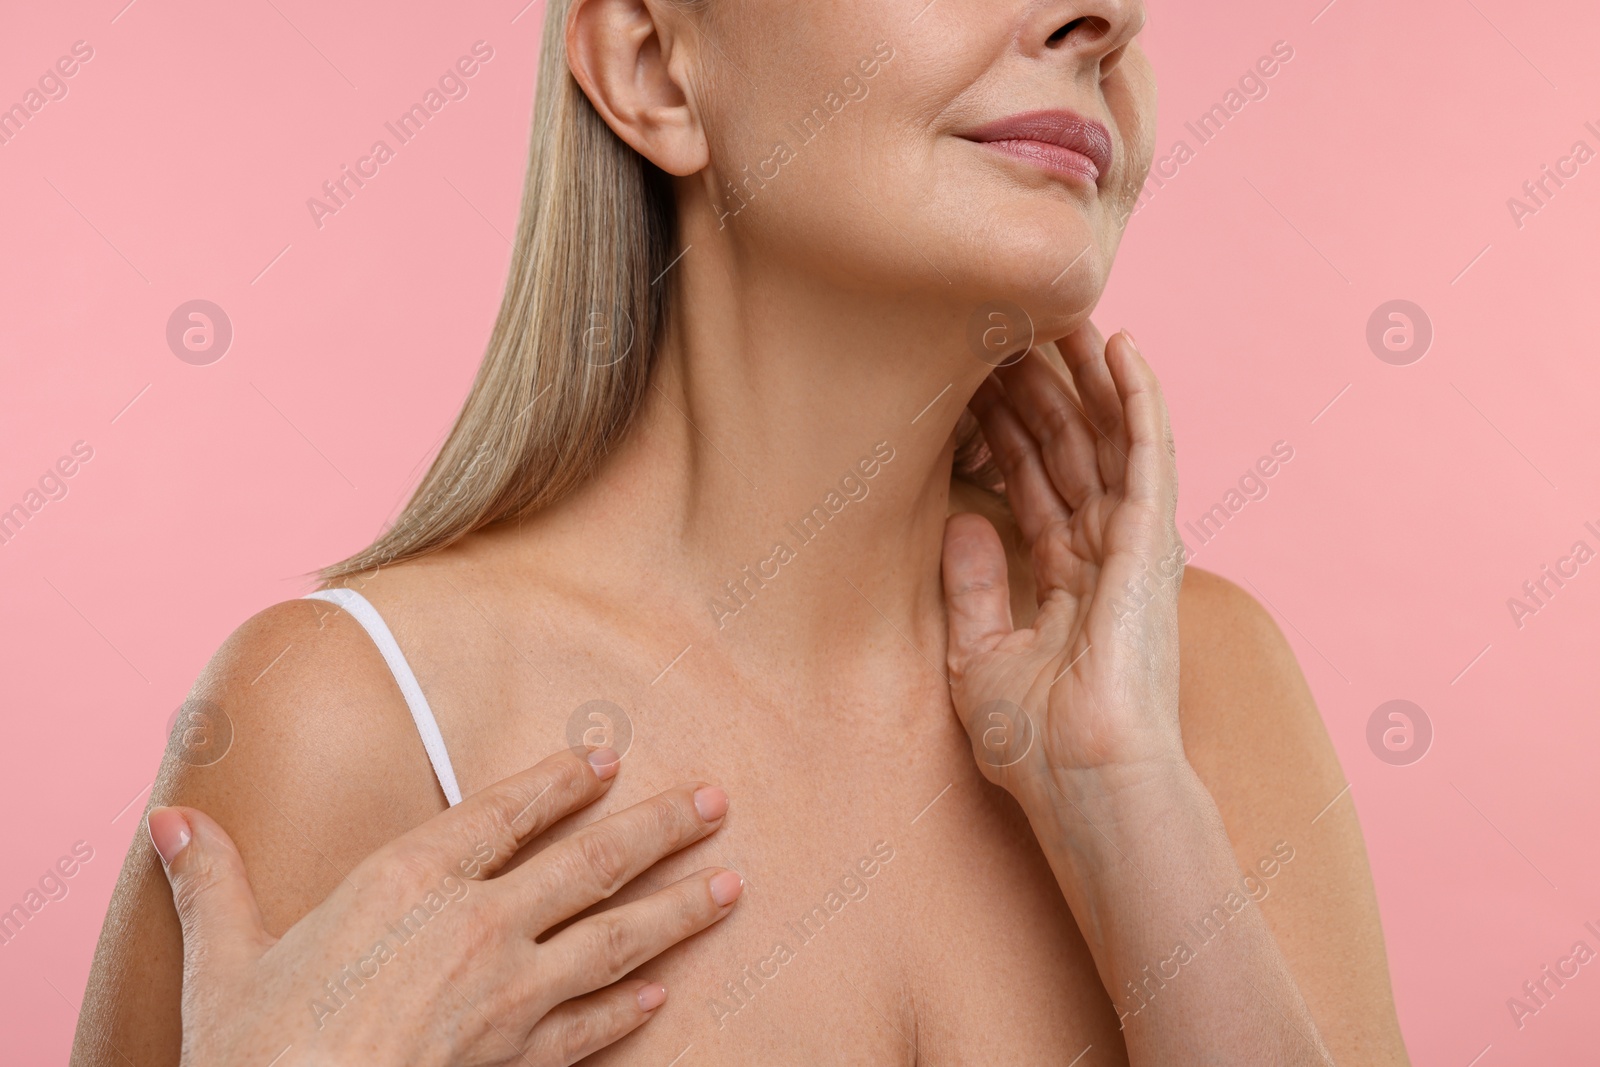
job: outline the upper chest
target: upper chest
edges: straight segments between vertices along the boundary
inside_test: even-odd
[[[681,657],[647,680],[637,668],[608,674],[603,664],[624,662],[600,652],[592,669],[534,680],[536,672],[418,672],[439,714],[462,788],[469,794],[569,744],[608,744],[624,754],[622,771],[605,799],[555,831],[564,834],[681,782],[704,780],[727,788],[731,811],[718,833],[657,865],[618,895],[617,902],[634,899],[708,866],[733,868],[746,877],[746,894],[726,921],[647,964],[639,973],[669,987],[669,1009],[599,1062],[726,1063],[1068,1062],[1087,1046],[1117,1047],[1115,1020],[1075,925],[1021,811],[977,771],[965,733],[944,695],[907,702],[898,686],[855,686],[820,694],[782,687],[755,693]]]

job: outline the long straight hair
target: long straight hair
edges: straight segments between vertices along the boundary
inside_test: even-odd
[[[481,366],[451,431],[415,492],[390,527],[363,551],[319,572],[329,582],[438,550],[491,523],[549,506],[587,480],[630,425],[648,386],[651,361],[666,314],[665,285],[650,284],[668,267],[675,220],[673,195],[666,176],[614,134],[590,103],[570,72],[565,53],[565,26],[571,0],[550,0],[545,17],[529,158],[507,285]]]
[[[565,28],[571,0],[550,0],[545,14],[529,159],[507,285],[482,364],[453,427],[422,481],[392,524],[366,549],[318,572],[328,584],[441,549],[484,527],[548,507],[588,480],[627,431],[643,401],[668,311],[667,283],[653,284],[669,267],[677,225],[671,180],[610,130],[571,74],[565,51]],[[975,474],[986,466],[986,450],[973,422],[964,433],[957,468]],[[674,0],[694,16],[709,0]]]

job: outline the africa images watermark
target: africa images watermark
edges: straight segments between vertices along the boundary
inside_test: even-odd
[[[1271,892],[1269,883],[1296,856],[1293,847],[1281,840],[1273,844],[1271,856],[1261,858],[1254,867],[1261,875],[1245,874],[1234,888],[1198,922],[1190,922],[1168,956],[1141,968],[1141,980],[1127,979],[1124,984],[1127,994],[1123,1006],[1118,1006],[1119,1028],[1125,1028],[1128,1020],[1136,1016],[1152,1003],[1163,989],[1183,973],[1183,968],[1195,962],[1203,951],[1222,937],[1231,921],[1253,903],[1260,904]]]
[[[1217,537],[1225,526],[1250,503],[1264,500],[1270,492],[1268,481],[1295,457],[1294,447],[1286,441],[1280,439],[1271,446],[1270,454],[1261,455],[1237,480],[1237,488],[1229,488],[1219,502],[1213,505],[1194,520],[1185,522],[1182,527],[1196,538],[1197,546],[1187,554],[1191,559],[1204,547]]]
[[[1181,168],[1197,157],[1198,149],[1214,140],[1231,121],[1245,109],[1248,103],[1263,101],[1271,91],[1268,83],[1295,55],[1293,47],[1286,40],[1279,40],[1272,45],[1270,54],[1260,56],[1251,67],[1237,79],[1236,87],[1230,87],[1219,102],[1213,105],[1195,121],[1186,121],[1183,126],[1194,138],[1196,143],[1192,147],[1184,137],[1176,140],[1167,154],[1153,160],[1145,185],[1141,189],[1132,213],[1136,214],[1146,206],[1158,191],[1181,173]]]
[[[822,901],[793,921],[784,924],[785,933],[776,939],[769,954],[742,968],[738,979],[725,981],[721,996],[709,998],[708,1006],[720,1030],[726,1026],[726,1020],[752,1004],[758,992],[780,975],[782,968],[797,958],[799,950],[818,936],[843,912],[849,903],[863,901],[869,893],[869,883],[894,859],[895,850],[887,841],[879,840],[871,844],[870,853],[859,858],[824,896]]]
[[[479,843],[472,855],[459,861],[457,867],[462,876],[447,875],[415,905],[386,928],[385,934],[368,952],[344,967],[323,984],[323,996],[310,999],[308,1003],[319,1031],[328,1019],[347,1007],[367,984],[377,978],[383,966],[397,959],[402,948],[409,943],[450,904],[459,902],[467,896],[470,883],[496,855],[495,848],[487,843]]]
[[[1574,140],[1567,154],[1557,158],[1554,164],[1542,164],[1538,176],[1521,184],[1522,196],[1508,197],[1506,204],[1511,220],[1518,230],[1524,229],[1527,218],[1537,214],[1550,204],[1567,183],[1580,176],[1581,168],[1596,157],[1596,151],[1585,139]],[[1600,144],[1600,126],[1594,121],[1587,121],[1582,128]]]
[[[1566,584],[1579,576],[1581,567],[1596,557],[1596,550],[1582,537],[1571,545],[1568,553],[1556,559],[1553,564],[1543,564],[1535,577],[1524,582],[1522,586],[1522,596],[1508,597],[1506,604],[1516,628],[1521,631],[1526,625],[1526,618],[1536,615],[1547,606]],[[1600,526],[1592,521],[1584,523],[1584,531],[1600,541]]]
[[[1539,1014],[1569,982],[1579,976],[1583,967],[1596,958],[1596,951],[1581,938],[1573,944],[1569,953],[1557,959],[1554,964],[1544,964],[1536,977],[1523,983],[1521,995],[1507,998],[1506,1006],[1519,1031],[1524,1029],[1528,1018]],[[1593,921],[1586,921],[1583,928],[1600,940],[1600,927]]]
[[[748,164],[741,166],[739,180],[727,179],[723,205],[718,208],[719,229],[725,229],[728,219],[738,215],[781,173],[783,168],[798,159],[801,150],[821,136],[833,119],[851,104],[865,101],[870,91],[867,82],[876,77],[896,55],[893,45],[879,41],[871,54],[859,60],[850,72],[797,122],[791,121],[784,125],[784,137],[776,140],[770,154],[752,167]]]
[[[341,164],[339,175],[323,183],[322,192],[325,199],[309,197],[305,204],[318,231],[324,227],[326,217],[339,214],[368,182],[377,177],[383,166],[396,157],[398,148],[410,143],[449,102],[465,100],[470,90],[469,82],[495,55],[494,48],[480,39],[471,46],[470,55],[463,55],[437,79],[436,85],[427,87],[421,98],[384,127],[395,140],[394,147],[381,138],[373,142],[367,154],[357,159],[354,165]]]
[[[62,55],[38,77],[34,86],[30,86],[17,101],[0,110],[0,147],[6,146],[50,103],[64,100],[69,92],[68,80],[75,76],[96,55],[93,47],[85,40],[78,40],[71,45],[70,54]]]
[[[721,594],[710,598],[709,603],[713,621],[719,631],[727,625],[727,621],[752,604],[758,593],[779,577],[782,568],[798,558],[798,550],[817,538],[831,520],[837,517],[850,503],[864,501],[870,493],[870,483],[897,454],[888,440],[873,445],[871,454],[861,459],[839,479],[838,489],[831,489],[799,519],[785,524],[785,529],[795,542],[793,548],[786,539],[775,541],[767,557],[754,564],[741,567],[737,578],[723,582]]]
[[[1148,564],[1137,579],[1125,579],[1121,593],[1114,593],[1111,607],[1118,629],[1129,629],[1149,604],[1155,601],[1162,590],[1181,583],[1189,552],[1181,541],[1166,555],[1158,558],[1152,568]]]
[[[69,882],[95,855],[94,848],[87,841],[79,840],[72,845],[69,853],[59,857],[22,896],[21,900],[0,914],[0,946],[8,946],[21,932],[49,903],[65,900],[70,890]]]
[[[22,530],[48,503],[64,499],[68,494],[70,487],[67,481],[79,473],[82,466],[94,458],[94,448],[86,441],[80,440],[71,445],[70,454],[62,455],[40,475],[35,486],[28,489],[18,502],[0,511],[0,546],[8,545]]]

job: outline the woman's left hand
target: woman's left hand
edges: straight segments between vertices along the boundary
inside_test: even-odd
[[[1089,324],[1059,343],[1067,372],[1037,349],[984,384],[971,403],[1006,482],[1006,489],[1032,559],[1040,609],[1028,629],[1013,628],[1005,553],[993,526],[975,515],[953,515],[946,529],[944,563],[953,697],[987,777],[1011,791],[1028,817],[1110,997],[1118,1001],[1189,936],[1195,915],[1206,915],[1240,886],[1240,873],[1219,810],[1185,756],[1178,716],[1178,596],[1185,552],[1174,527],[1176,476],[1169,426],[1158,383],[1125,332],[1106,344]],[[1309,1010],[1259,908],[1229,918],[1228,949],[1209,953],[1205,979],[1160,982],[1160,1010],[1119,1013],[1130,1065],[1215,1062],[1331,1063]]]
[[[1176,470],[1166,407],[1155,376],[1125,331],[1107,343],[1090,323],[1058,343],[1067,371],[1036,348],[986,381],[970,403],[1004,478],[1007,494],[1030,555],[1040,608],[1030,628],[1013,628],[1005,551],[993,526],[976,514],[955,515],[946,526],[943,570],[949,621],[948,659],[954,700],[987,777],[1012,791],[1027,810],[1056,805],[1049,792],[1115,791],[1181,765],[1184,758],[1178,719],[1178,596],[1185,552],[1175,530]]]

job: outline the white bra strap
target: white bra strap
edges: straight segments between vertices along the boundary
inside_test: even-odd
[[[461,803],[462,797],[443,738],[431,709],[410,667],[387,625],[372,604],[358,592],[345,588],[333,588],[310,593],[303,599],[316,599],[334,604],[350,614],[368,633],[393,674],[410,711],[440,785],[451,807]]]

